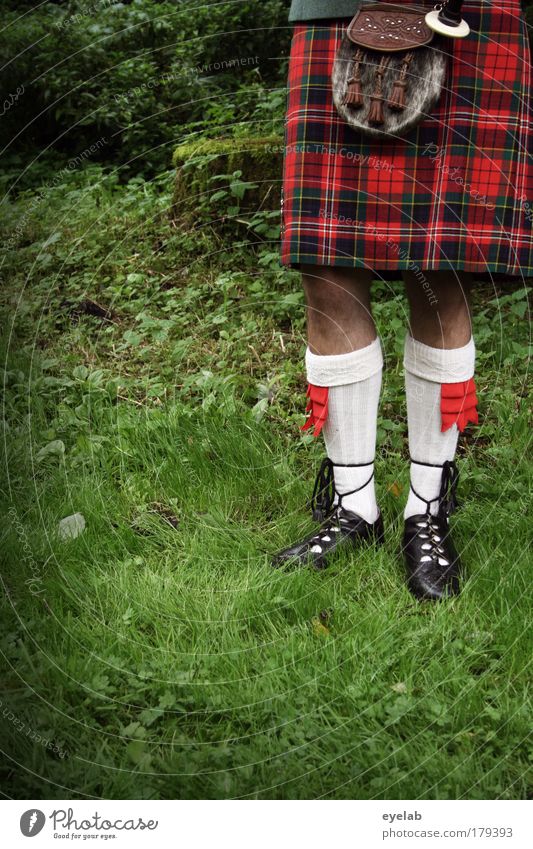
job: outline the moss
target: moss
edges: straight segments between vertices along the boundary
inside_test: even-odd
[[[260,137],[251,136],[234,138],[200,139],[180,145],[174,152],[173,161],[177,169],[173,205],[173,213],[176,218],[188,222],[209,220],[214,226],[227,226],[227,217],[224,213],[229,201],[223,199],[220,205],[211,202],[211,196],[227,186],[222,177],[239,171],[243,181],[256,184],[255,188],[248,188],[239,205],[241,210],[251,212],[258,209],[273,210],[279,208],[284,145],[284,138],[278,135]]]
[[[283,137],[277,136],[229,138],[200,139],[182,144],[175,149],[173,155],[173,164],[177,166],[182,165],[199,156],[220,155],[226,155],[230,156],[239,153],[246,152],[251,158],[269,158],[276,153],[283,153],[284,141]]]

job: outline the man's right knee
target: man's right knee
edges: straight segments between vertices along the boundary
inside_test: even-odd
[[[370,306],[369,290],[354,288],[348,288],[319,280],[304,283],[307,306],[312,311],[342,321],[359,313],[368,313]]]

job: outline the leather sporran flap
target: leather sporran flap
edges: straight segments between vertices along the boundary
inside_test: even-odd
[[[428,27],[424,19],[426,10],[416,7],[401,8],[393,4],[377,3],[366,6],[359,10],[346,29],[334,61],[332,72],[333,99],[338,112],[350,125],[367,135],[377,137],[402,136],[429,114],[439,99],[446,72],[447,59],[440,38]]]
[[[427,45],[431,42],[435,35],[425,21],[426,10],[420,7],[410,6],[399,9],[392,4],[374,3],[366,6],[358,11],[347,27],[346,34],[351,41],[359,46],[373,49],[390,51],[407,50]]]

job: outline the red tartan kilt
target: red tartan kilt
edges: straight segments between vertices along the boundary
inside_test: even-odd
[[[433,112],[401,139],[367,139],[339,118],[332,101],[330,77],[335,52],[349,19],[305,22],[295,25],[289,65],[283,180],[281,263],[297,268],[300,263],[371,268],[375,270],[408,269],[459,270],[533,276],[533,128],[530,101],[530,50],[520,0],[498,0],[494,3],[466,0],[462,11],[473,32],[464,40],[445,40],[450,57],[445,87]]]

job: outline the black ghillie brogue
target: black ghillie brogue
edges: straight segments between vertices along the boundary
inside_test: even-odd
[[[405,522],[402,546],[406,567],[408,588],[415,597],[421,600],[432,600],[436,601],[458,594],[460,590],[461,562],[450,535],[449,517],[457,508],[456,492],[459,475],[455,462],[447,461],[443,464],[418,463],[412,460],[415,464],[439,467],[443,469],[439,496],[427,502],[410,486],[415,495],[427,504],[427,513],[410,516]],[[437,515],[430,515],[430,505],[435,502],[439,503]]]
[[[342,498],[362,489],[372,480],[373,472],[363,485],[349,492],[341,494],[335,489],[334,478],[334,465],[363,466],[373,464],[336,464],[326,457],[322,462],[316,478],[313,493],[310,504],[314,520],[321,523],[318,529],[301,540],[277,553],[272,560],[273,567],[311,565],[318,569],[326,567],[333,555],[341,549],[355,550],[363,543],[382,543],[384,539],[384,528],[381,512],[375,522],[371,523],[342,506]]]

